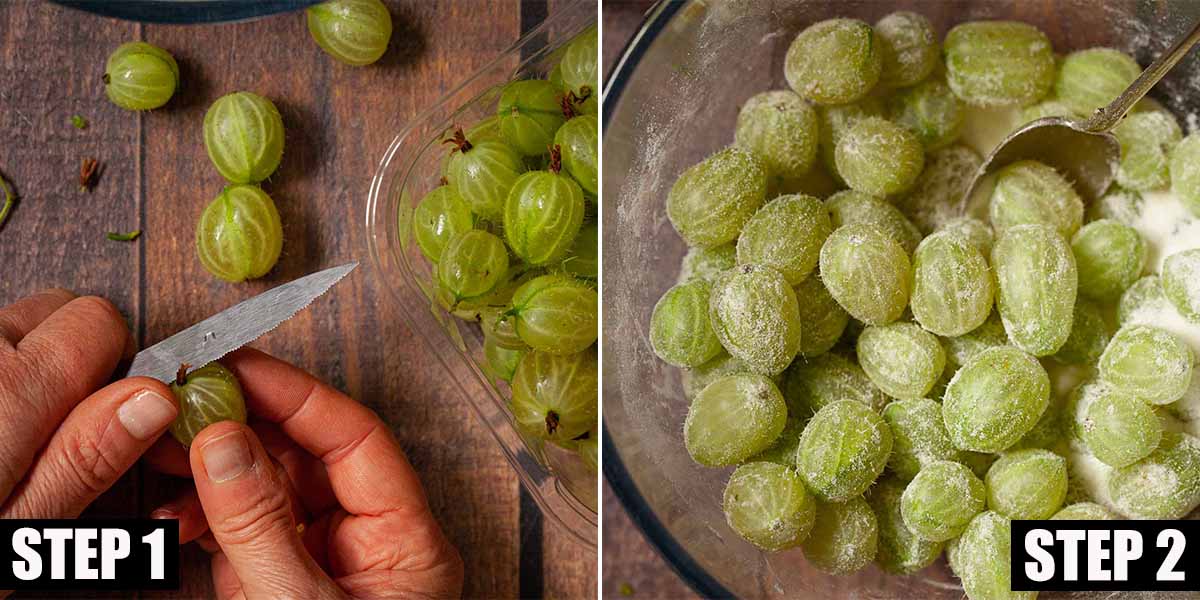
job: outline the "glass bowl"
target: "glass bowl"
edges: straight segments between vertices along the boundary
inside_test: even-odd
[[[582,0],[557,7],[549,18],[410,122],[391,142],[371,182],[366,215],[369,247],[374,273],[398,304],[408,325],[422,338],[437,361],[496,439],[521,481],[548,519],[571,533],[574,539],[594,549],[597,538],[597,474],[574,453],[536,440],[525,439],[513,425],[506,405],[509,391],[505,383],[488,375],[483,350],[483,338],[478,326],[455,318],[434,300],[431,266],[414,243],[410,223],[413,208],[427,192],[440,184],[440,164],[447,151],[441,140],[456,125],[468,127],[494,114],[500,87],[516,78],[544,78],[557,61],[559,48],[596,22],[595,4]]]
[[[684,448],[681,431],[688,404],[681,390],[680,371],[657,359],[647,340],[648,321],[656,301],[675,281],[685,246],[666,218],[664,200],[680,172],[730,142],[739,107],[751,94],[786,87],[781,68],[786,51],[797,32],[813,22],[842,15],[872,23],[894,10],[913,10],[928,16],[941,34],[958,22],[982,19],[1020,19],[1042,28],[1060,51],[1107,45],[1131,52],[1144,65],[1200,18],[1200,2],[1052,0],[1038,2],[964,1],[811,1],[806,0],[662,2],[654,7],[607,79],[603,117],[604,260],[603,451],[605,476],[633,519],[666,559],[697,592],[708,597],[922,598],[958,600],[964,592],[943,561],[909,577],[890,576],[873,566],[851,577],[827,576],[808,565],[799,550],[766,555],[738,537],[727,525],[721,507],[721,493],[731,469],[710,469],[695,465]],[[1188,124],[1193,123],[1200,85],[1197,53],[1193,52],[1152,94]]]

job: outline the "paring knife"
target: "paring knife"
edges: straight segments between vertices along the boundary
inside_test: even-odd
[[[202,321],[138,353],[133,360],[125,376],[145,376],[169,383],[175,380],[182,364],[199,368],[251,342],[299,312],[358,266],[357,261],[308,275],[255,296]]]

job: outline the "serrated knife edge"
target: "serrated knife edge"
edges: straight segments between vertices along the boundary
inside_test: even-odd
[[[357,261],[313,273],[254,296],[195,324],[139,352],[133,360],[125,376],[146,376],[166,382],[173,381],[182,363],[196,368],[215,360],[253,341],[303,310],[358,266]]]

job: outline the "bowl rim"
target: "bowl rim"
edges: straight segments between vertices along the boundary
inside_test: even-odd
[[[164,24],[203,24],[246,21],[286,12],[299,11],[322,0],[258,0],[252,3],[241,0],[186,0],[182,1],[148,0],[125,0],[121,2],[96,2],[92,0],[50,0],[55,4],[68,8],[102,16],[137,22]]]
[[[602,421],[601,425],[603,473],[606,480],[629,517],[659,555],[692,590],[705,598],[734,598],[733,594],[720,583],[698,563],[656,516],[624,465],[607,427],[607,423]],[[602,131],[607,131],[616,103],[625,89],[629,75],[638,65],[657,36],[686,4],[685,0],[658,0],[647,13],[637,31],[626,43],[607,78],[602,99]]]

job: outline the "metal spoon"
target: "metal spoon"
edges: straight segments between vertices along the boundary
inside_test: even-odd
[[[990,153],[977,172],[960,203],[960,212],[966,212],[981,199],[971,199],[982,192],[981,183],[989,174],[1006,165],[1024,159],[1036,160],[1055,168],[1073,182],[1085,200],[1095,200],[1105,192],[1113,181],[1120,159],[1120,144],[1110,131],[1138,101],[1200,41],[1200,21],[1181,39],[1143,71],[1129,87],[1107,106],[1098,109],[1085,121],[1059,117],[1046,117],[1025,124],[1012,133]]]

